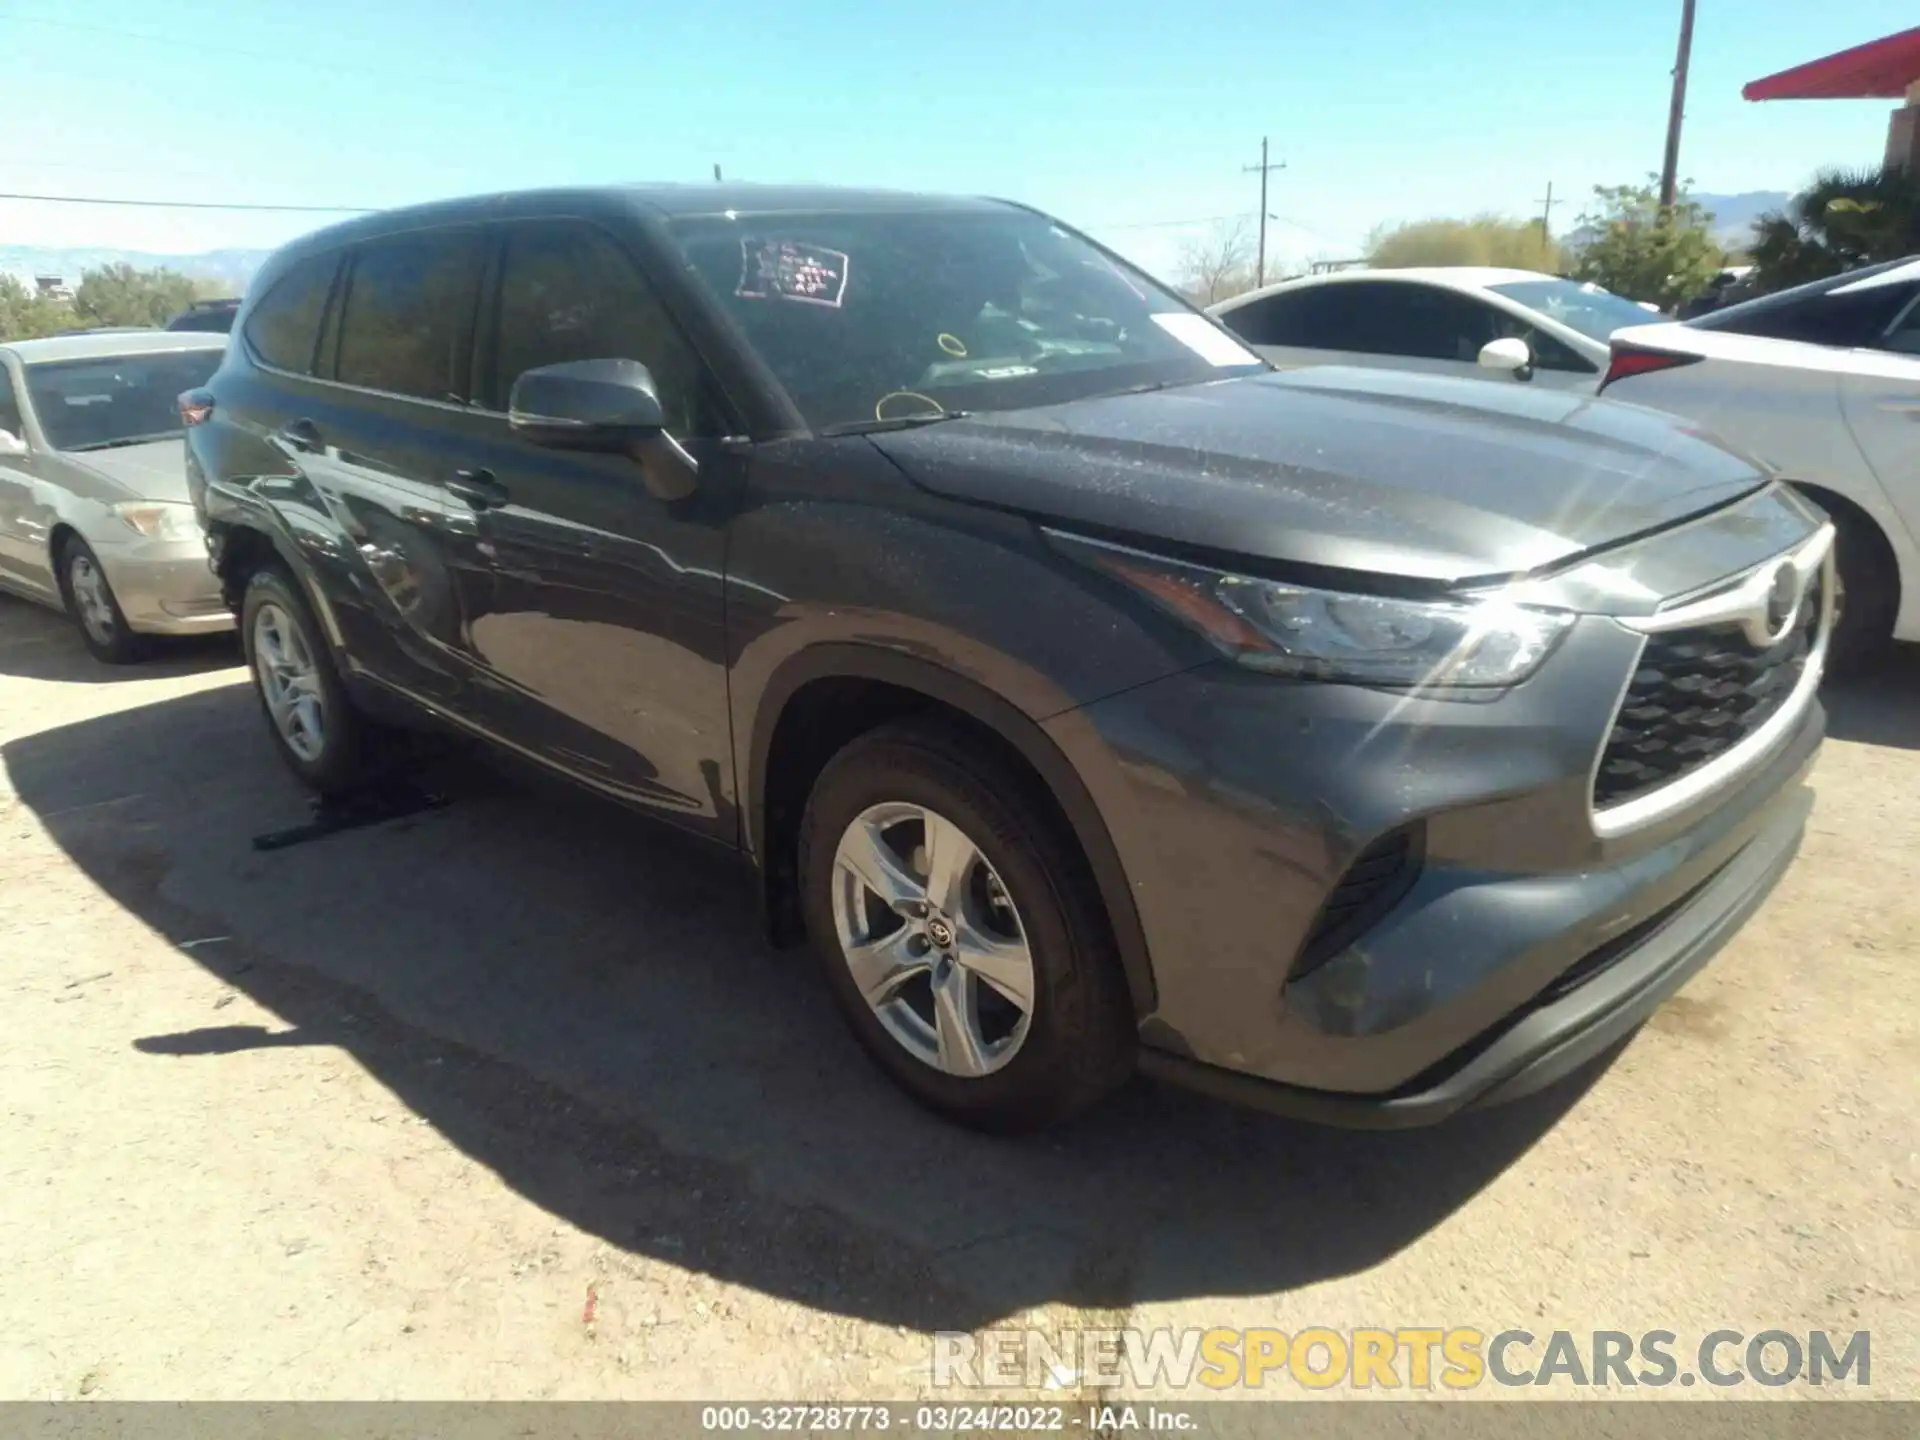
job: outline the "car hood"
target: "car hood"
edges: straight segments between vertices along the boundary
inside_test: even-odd
[[[91,472],[126,491],[126,499],[136,499],[187,502],[190,498],[186,479],[184,444],[178,436],[112,449],[60,452],[60,461],[69,466]]]
[[[1323,367],[971,417],[871,438],[917,485],[946,497],[1011,509],[1118,539],[1158,540],[1278,561],[1447,583],[1531,572],[1714,509],[1767,483],[1765,472],[1683,421],[1649,410],[1581,395],[1485,381],[1340,367]]]

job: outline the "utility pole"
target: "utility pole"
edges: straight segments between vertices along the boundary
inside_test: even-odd
[[[1660,183],[1659,205],[1663,213],[1670,211],[1676,199],[1680,137],[1684,108],[1695,14],[1695,0],[1682,0],[1682,19],[1673,82],[1663,166]]]
[[[1259,233],[1256,269],[1256,289],[1264,285],[1264,265],[1266,248],[1268,209],[1268,179],[1270,172],[1287,168],[1284,162],[1269,163],[1269,142],[1267,137],[1262,137],[1261,160],[1259,165],[1242,167],[1244,173],[1258,172],[1260,177]]]
[[[1550,180],[1547,187],[1546,195],[1543,202],[1542,225],[1544,239],[1551,239],[1551,231],[1550,226],[1551,212],[1556,202],[1553,197],[1553,185]]]

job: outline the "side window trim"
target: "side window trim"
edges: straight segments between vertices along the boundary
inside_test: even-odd
[[[1920,283],[1912,286],[1912,294],[1907,302],[1865,348],[1869,348],[1888,353],[1911,355],[1915,352],[1894,349],[1888,343],[1892,338],[1908,327],[1920,308]]]
[[[333,365],[337,365],[339,324],[353,252],[348,248],[335,253],[335,264],[309,364],[309,377],[316,379],[330,378]]]
[[[481,415],[500,415],[484,403],[484,381],[490,380],[497,370],[499,337],[501,328],[501,297],[510,222],[501,221],[488,225],[485,237],[480,278],[468,358],[469,379],[464,408]]]
[[[716,408],[721,431],[728,436],[743,427],[743,421],[712,360],[698,344],[666,298],[666,288],[649,264],[615,231],[591,217],[566,214],[524,216],[496,222],[497,237],[488,251],[482,275],[482,310],[476,319],[471,359],[473,382],[468,387],[467,409],[478,414],[504,418],[508,411],[485,404],[480,377],[497,380],[503,287],[510,232],[517,226],[570,225],[588,229],[610,246],[629,267],[678,340],[698,365],[706,403]],[[484,333],[484,357],[480,347]]]
[[[0,430],[5,430],[26,444],[25,410],[21,402],[23,386],[16,383],[12,369],[5,360],[0,360]],[[8,420],[15,422],[9,426]]]
[[[334,331],[331,374],[310,377],[353,392],[462,412],[471,409],[472,346],[482,294],[491,225],[483,222],[466,221],[387,232],[369,237],[351,246],[347,262],[336,276],[336,294],[330,294],[328,315]],[[468,344],[454,347],[461,358],[449,380],[448,396],[432,397],[358,384],[338,378],[340,336],[344,331],[353,274],[364,247],[397,238],[459,231],[473,232],[478,236],[481,264],[477,267],[463,325]]]
[[[250,313],[245,324],[235,322],[229,333],[237,337],[252,364],[269,373],[301,379],[318,379],[318,356],[332,315],[342,292],[342,277],[347,267],[345,263],[348,252],[345,248],[310,257],[316,259],[329,253],[333,256],[334,266],[315,339],[315,346],[305,371],[293,371],[272,363],[262,354],[249,330],[254,316]],[[291,275],[300,262],[296,262],[259,298],[262,303],[268,300]]]

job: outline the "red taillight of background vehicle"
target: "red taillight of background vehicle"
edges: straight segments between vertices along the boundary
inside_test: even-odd
[[[1702,356],[1667,351],[1616,341],[1611,344],[1609,368],[1599,388],[1602,392],[1615,381],[1633,376],[1661,371],[1697,363]]]
[[[205,390],[195,389],[179,395],[177,401],[178,411],[184,426],[191,427],[202,424],[210,418],[214,408],[214,398]]]

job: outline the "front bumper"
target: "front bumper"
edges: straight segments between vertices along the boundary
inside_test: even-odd
[[[1562,1079],[1627,1036],[1701,969],[1762,903],[1796,856],[1812,794],[1800,788],[1736,857],[1680,903],[1637,928],[1618,945],[1593,955],[1591,976],[1528,1007],[1406,1085],[1385,1095],[1351,1095],[1268,1081],[1149,1048],[1140,1056],[1143,1073],[1236,1103],[1312,1121],[1355,1128],[1402,1128],[1434,1123],[1465,1109],[1516,1100]]]
[[[1047,727],[1090,787],[1129,877],[1156,989],[1140,1028],[1148,1071],[1301,1115],[1345,1124],[1412,1125],[1547,1082],[1623,1035],[1709,957],[1761,900],[1791,857],[1811,800],[1805,782],[1822,738],[1825,717],[1812,699],[1764,757],[1699,804],[1624,835],[1602,835],[1590,804],[1593,769],[1641,641],[1618,622],[1587,616],[1533,680],[1485,700],[1427,700],[1350,687],[1278,682],[1220,663],[1168,678],[1050,720]],[[1385,910],[1314,969],[1294,973],[1323,907],[1369,845],[1399,830],[1418,834],[1418,872]]]
[[[204,542],[196,536],[188,540],[93,544],[110,584],[130,627],[139,633],[175,636],[207,634],[233,630],[235,617],[223,598],[218,580],[210,567]]]

